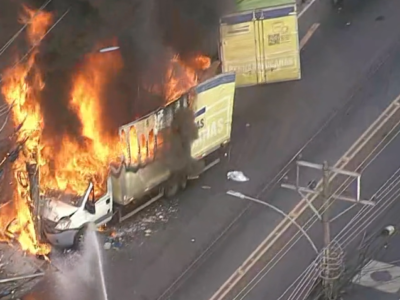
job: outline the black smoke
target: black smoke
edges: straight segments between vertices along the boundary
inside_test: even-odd
[[[193,175],[197,175],[201,170],[202,165],[191,157],[191,146],[193,141],[198,138],[198,130],[195,123],[193,112],[187,108],[181,108],[175,112],[173,120],[170,127],[165,130],[161,133],[163,137],[167,142],[167,145],[161,153],[160,158],[171,172],[178,172],[185,169],[186,174]]]
[[[42,41],[36,61],[44,77],[46,84],[39,97],[41,109],[44,115],[45,135],[53,136],[79,136],[81,125],[75,113],[68,105],[70,95],[71,77],[77,70],[86,54],[91,53],[96,45],[116,39],[119,46],[124,68],[112,79],[105,90],[102,100],[104,127],[100,130],[107,130],[111,134],[115,134],[118,127],[154,109],[163,103],[164,99],[151,95],[143,89],[143,83],[154,85],[161,84],[164,78],[166,65],[172,53],[176,53],[185,59],[199,53],[211,55],[217,51],[217,42],[219,18],[231,7],[233,0],[52,0],[44,9],[53,13],[55,21],[68,10],[68,13]],[[44,4],[45,0],[17,0],[36,10]],[[15,4],[15,1],[6,0]]]

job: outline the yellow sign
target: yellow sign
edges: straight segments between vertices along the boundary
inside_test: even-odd
[[[223,72],[236,72],[236,82],[238,86],[256,84],[257,82],[257,56],[255,55],[257,52],[257,46],[254,38],[256,34],[255,27],[253,22],[242,23],[229,25],[221,25],[221,53],[220,53],[222,64]]]
[[[235,88],[235,73],[228,73],[217,76],[203,83],[196,87],[197,95],[194,102],[195,119],[199,132],[199,136],[192,145],[192,157],[198,159],[214,151],[222,144],[230,140],[232,123]]]
[[[294,15],[272,19],[267,19],[263,21],[264,35],[264,48],[265,58],[264,69],[266,73],[266,83],[291,80],[296,79],[300,79],[300,67],[299,46],[297,26],[297,17]]]
[[[288,6],[241,14],[232,15],[222,18],[220,30],[221,42],[220,55],[224,72],[236,72],[236,84],[239,86],[246,86],[258,84],[293,80],[301,78],[299,47],[299,40],[297,26],[297,19],[295,6]]]

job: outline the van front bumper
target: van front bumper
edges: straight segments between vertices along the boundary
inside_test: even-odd
[[[77,229],[74,229],[70,230],[60,231],[56,233],[44,232],[46,238],[49,243],[54,246],[60,248],[70,248],[74,246],[75,237],[79,230]]]

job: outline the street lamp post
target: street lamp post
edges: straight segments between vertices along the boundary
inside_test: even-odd
[[[317,248],[311,238],[303,228],[291,217],[283,211],[275,206],[268,203],[255,198],[250,197],[243,194],[242,193],[231,190],[230,190],[225,193],[227,194],[234,197],[251,201],[265,206],[272,209],[276,212],[280,214],[284,217],[288,219],[294,226],[296,226],[308,241],[315,252],[316,254],[320,254]]]
[[[118,46],[111,46],[113,47],[108,47],[97,50],[99,51],[97,52],[104,53],[118,50],[121,48]]]

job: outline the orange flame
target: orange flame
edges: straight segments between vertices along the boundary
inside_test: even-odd
[[[181,59],[177,54],[171,60],[165,76],[165,82],[164,86],[160,87],[157,86],[150,89],[152,92],[164,95],[168,103],[177,99],[191,88],[198,84],[198,71],[209,69],[211,62],[210,58],[202,55],[195,56],[191,61],[185,61]]]
[[[105,184],[108,166],[111,160],[115,160],[122,152],[118,140],[118,136],[111,138],[102,134],[101,109],[99,99],[110,77],[121,69],[122,63],[118,53],[113,52],[92,54],[87,57],[83,66],[74,77],[70,105],[75,110],[83,125],[81,135],[86,138],[84,145],[68,137],[64,138],[62,147],[60,152],[55,155],[50,148],[44,148],[42,152],[42,157],[47,160],[53,160],[53,166],[54,170],[50,170],[49,165],[44,164],[41,168],[41,176],[44,180],[40,183],[43,190],[67,190],[82,196],[87,188],[89,180],[92,180],[95,187],[95,191],[97,195],[104,193]]]
[[[38,243],[30,207],[31,203],[29,191],[29,184],[26,171],[25,162],[30,161],[38,149],[41,129],[41,117],[38,103],[34,100],[35,90],[28,83],[26,79],[28,75],[33,76],[33,80],[36,90],[40,90],[45,86],[39,73],[34,64],[35,55],[38,53],[35,48],[26,62],[6,71],[3,78],[2,93],[9,104],[14,105],[13,110],[13,121],[16,126],[23,122],[23,126],[18,133],[19,141],[29,137],[25,145],[24,156],[21,155],[13,165],[14,181],[17,190],[14,191],[14,198],[12,203],[12,207],[7,206],[6,211],[1,213],[2,225],[7,223],[9,233],[18,240],[23,250],[35,254],[44,254],[48,253],[50,249],[48,245],[42,245]],[[34,46],[44,34],[52,22],[52,14],[45,12],[39,12],[35,17],[35,12],[24,6],[25,19],[29,19],[29,26],[27,32],[28,41]]]
[[[70,106],[80,119],[83,126],[81,134],[83,138],[80,142],[68,136],[63,137],[61,150],[56,153],[52,152],[51,147],[41,137],[43,126],[43,119],[40,109],[39,102],[36,95],[43,89],[45,84],[42,79],[40,71],[34,60],[38,50],[36,47],[27,61],[7,70],[4,76],[1,92],[10,105],[14,102],[13,115],[14,126],[24,123],[17,137],[22,140],[29,137],[25,145],[24,154],[13,165],[14,177],[17,189],[14,193],[13,207],[11,211],[1,211],[0,225],[7,226],[12,235],[17,238],[23,249],[31,253],[47,253],[50,248],[46,245],[39,244],[36,235],[30,207],[31,201],[29,194],[29,183],[25,184],[20,181],[28,181],[25,166],[26,162],[39,160],[40,170],[40,190],[45,193],[53,190],[70,192],[80,195],[84,194],[90,180],[94,183],[95,193],[99,195],[104,192],[109,163],[124,152],[125,146],[121,141],[118,136],[112,137],[103,134],[102,110],[100,98],[110,78],[119,72],[123,66],[122,58],[118,52],[100,53],[93,53],[86,56],[83,65],[73,77],[70,99]],[[198,56],[188,63],[177,56],[173,56],[166,76],[165,85],[154,90],[163,92],[167,102],[173,101],[197,84],[197,71],[207,69],[210,65],[210,58],[203,56]],[[52,14],[47,12],[35,12],[25,7],[25,21],[30,23],[27,30],[27,38],[31,45],[36,46],[53,21]],[[138,160],[138,156],[154,156],[154,136],[152,141],[144,141],[142,137],[138,138],[135,132],[130,132],[130,139],[137,149],[141,146],[140,155],[137,150],[136,157],[130,158],[134,161]],[[158,138],[157,145],[162,144],[162,138]],[[28,73],[31,80],[27,80]]]

